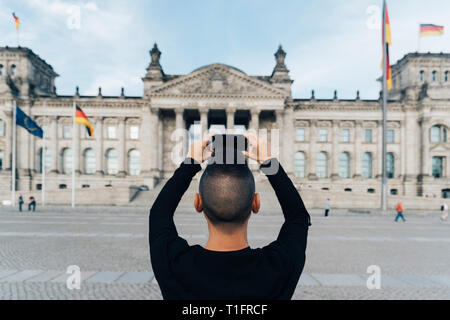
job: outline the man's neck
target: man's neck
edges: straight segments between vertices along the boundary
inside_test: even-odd
[[[235,251],[244,249],[248,247],[247,234],[247,225],[244,226],[233,232],[222,232],[216,228],[208,224],[209,233],[209,237],[207,242],[205,246],[206,249],[214,251]]]

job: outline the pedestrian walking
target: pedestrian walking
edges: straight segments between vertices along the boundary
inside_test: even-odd
[[[441,219],[442,221],[446,221],[448,216],[448,205],[444,202],[441,207],[442,215],[441,214]]]
[[[20,193],[18,200],[19,208],[19,212],[22,212],[22,207],[24,203],[23,197]]]
[[[397,215],[395,219],[395,222],[397,222],[400,217],[404,222],[406,221],[403,215],[403,207],[401,202],[398,202],[396,210],[397,211]]]
[[[325,214],[324,212],[325,217],[327,217],[330,211],[330,199],[327,199],[325,202]]]
[[[29,199],[28,211],[30,211],[35,212],[36,206],[36,201],[34,197],[32,195]]]

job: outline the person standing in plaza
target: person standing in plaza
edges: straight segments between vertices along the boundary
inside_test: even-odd
[[[442,221],[446,221],[448,216],[448,205],[444,202],[441,207],[442,215],[441,214],[441,219]]]
[[[396,210],[397,211],[397,215],[395,219],[395,222],[397,222],[400,217],[404,222],[406,221],[403,215],[403,206],[401,202],[398,202]]]
[[[29,199],[30,203],[29,201],[28,210],[34,212],[35,212],[36,206],[36,201],[34,197],[32,195]]]
[[[327,217],[330,211],[330,199],[327,199],[325,202],[325,211],[324,216]]]
[[[22,212],[22,207],[24,202],[23,197],[20,193],[18,200],[19,208],[19,212]]]

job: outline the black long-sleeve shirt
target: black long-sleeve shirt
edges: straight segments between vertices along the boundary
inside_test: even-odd
[[[164,299],[177,300],[206,299],[291,299],[304,266],[308,228],[310,224],[310,217],[297,190],[277,160],[273,158],[262,165],[261,169],[265,174],[271,162],[280,166],[275,175],[267,175],[280,203],[285,219],[277,239],[263,248],[252,249],[248,247],[242,250],[222,252],[208,250],[198,245],[189,246],[186,240],[179,237],[173,220],[173,216],[177,206],[195,174],[201,170],[201,166],[193,160],[189,162],[194,164],[181,164],[174,174],[167,182],[152,206],[149,219],[150,223],[149,234],[151,263]]]

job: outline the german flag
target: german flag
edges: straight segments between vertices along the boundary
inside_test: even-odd
[[[387,87],[388,91],[390,91],[392,87],[392,72],[390,63],[389,58],[389,48],[391,44],[391,31],[389,17],[387,8],[386,1],[384,1],[383,10],[383,16],[382,35],[382,39],[383,51],[384,49],[384,45],[386,49],[386,61],[382,63],[385,64],[383,63],[387,64],[382,68],[386,68],[386,77]],[[383,58],[384,56],[384,51],[383,53]]]
[[[89,136],[93,136],[93,128],[89,120],[85,114],[82,110],[77,104],[76,106],[75,119],[75,123],[85,125]]]
[[[16,16],[14,12],[12,14],[15,21],[17,32],[19,29],[20,22],[18,17]]]
[[[421,24],[420,27],[420,37],[431,36],[438,36],[443,34],[444,32],[444,28],[445,27],[432,24]]]

